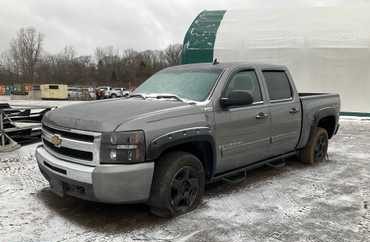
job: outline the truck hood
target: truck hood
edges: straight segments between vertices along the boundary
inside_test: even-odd
[[[66,128],[90,131],[105,132],[109,132],[113,131],[125,122],[135,119],[139,119],[143,116],[147,117],[151,115],[158,115],[181,109],[196,108],[195,106],[187,103],[169,100],[162,100],[148,99],[144,100],[137,98],[132,98],[128,99],[120,99],[97,101],[70,105],[50,111],[44,116],[43,123]]]

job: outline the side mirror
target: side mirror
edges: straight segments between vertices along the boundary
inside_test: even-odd
[[[254,102],[252,94],[248,91],[238,90],[234,90],[230,92],[227,97],[225,97],[221,98],[220,103],[222,107],[239,106],[244,106],[252,104]]]

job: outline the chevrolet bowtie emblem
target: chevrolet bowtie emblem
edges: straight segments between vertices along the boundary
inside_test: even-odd
[[[55,136],[54,134],[51,138],[51,142],[54,146],[59,147],[61,146],[62,140],[60,136],[55,134]]]

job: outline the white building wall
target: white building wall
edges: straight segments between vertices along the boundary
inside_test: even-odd
[[[342,100],[342,112],[357,112],[370,113],[370,6],[361,7],[323,7],[307,8],[271,9],[230,10],[226,12],[218,30],[214,50],[214,58],[218,58],[220,62],[238,61],[262,62],[274,64],[286,64],[291,71],[300,92],[335,92],[340,93]]]

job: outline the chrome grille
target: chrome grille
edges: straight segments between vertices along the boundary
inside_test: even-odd
[[[61,159],[72,162],[94,166],[99,163],[99,155],[101,137],[101,133],[79,130],[69,129],[65,129],[53,126],[43,124],[42,129],[42,139],[45,149],[51,154]]]

